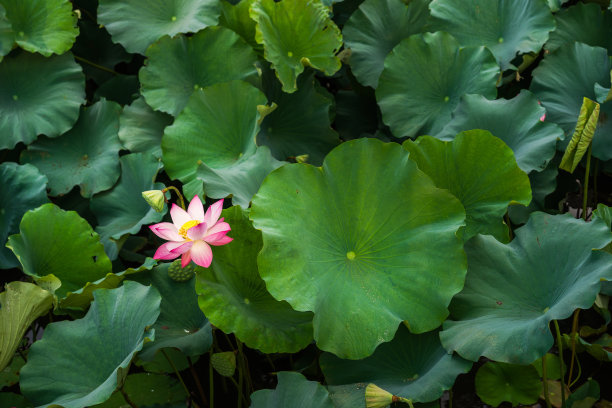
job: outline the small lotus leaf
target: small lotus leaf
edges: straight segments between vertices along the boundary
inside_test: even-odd
[[[539,52],[543,44],[548,40],[549,32],[555,29],[555,22],[550,9],[543,1],[523,0],[433,0],[430,5],[432,18],[430,30],[435,31],[446,31],[455,37],[462,46],[485,46],[491,50],[503,70],[514,68],[510,63],[518,53]]]
[[[430,34],[414,35],[400,42],[385,59],[385,67],[380,77],[376,95],[385,122],[396,137],[415,136],[423,134],[437,134],[451,118],[451,113],[456,107],[464,94],[480,94],[491,99],[497,96],[496,84],[499,74],[499,68],[491,52],[483,47],[470,47],[460,48],[460,44],[449,34],[441,32]]]
[[[0,269],[8,269],[18,266],[18,261],[10,250],[4,246],[7,241],[9,235],[19,231],[19,223],[23,215],[29,210],[48,202],[46,192],[47,178],[43,175],[32,165],[19,165],[13,161],[0,164],[0,199]]]
[[[465,95],[453,113],[453,118],[441,131],[433,136],[443,140],[452,140],[459,132],[474,129],[481,129],[490,131],[493,135],[504,141],[513,151],[519,167],[526,172],[543,170],[556,153],[556,141],[564,138],[563,130],[553,123],[546,122],[539,120],[546,112],[544,108],[539,105],[536,96],[527,90],[523,90],[515,97],[508,100],[504,99],[490,100],[481,95]]]
[[[237,206],[223,211],[222,215],[232,227],[232,235],[236,237],[230,244],[214,248],[213,262],[210,268],[197,268],[196,290],[199,295],[199,306],[215,326],[227,333],[233,333],[249,347],[258,349],[265,353],[282,352],[295,352],[307,346],[312,340],[312,314],[294,311],[286,302],[276,300],[267,292],[265,283],[259,275],[256,260],[262,245],[261,233],[253,228],[245,213]]]
[[[473,130],[460,133],[452,142],[444,142],[429,136],[420,136],[416,142],[409,140],[402,145],[410,152],[410,159],[415,161],[420,170],[429,176],[439,188],[447,189],[460,200],[466,210],[466,227],[462,237],[467,240],[478,233],[494,235],[499,238],[505,236],[502,219],[510,203],[528,205],[532,198],[528,176],[518,167],[511,149],[501,140],[484,130]]]
[[[180,402],[185,402],[187,396],[183,387],[179,381],[167,375],[147,373],[137,373],[126,376],[125,383],[123,389],[133,403],[139,407],[150,407],[158,406],[165,407],[169,404]],[[128,404],[120,391],[115,391],[110,398],[104,403],[93,406],[92,408],[131,408],[133,405]]]
[[[53,54],[63,54],[71,48],[79,32],[77,25],[77,19],[72,10],[72,3],[68,0],[1,0],[6,12],[6,17],[10,21],[14,34],[15,42],[22,48],[28,51],[42,54],[47,57]]]
[[[216,25],[220,12],[219,0],[100,0],[98,8],[98,21],[103,24],[112,36],[114,41],[120,43],[128,52],[144,54],[148,46],[165,35],[172,37],[180,33],[195,33],[207,27]]]
[[[373,354],[365,359],[356,361],[340,359],[327,352],[320,357],[321,368],[332,391],[338,386],[350,384],[373,383],[394,395],[412,400],[414,402],[428,402],[440,398],[444,391],[451,388],[457,376],[471,369],[472,363],[452,354],[448,354],[440,344],[438,330],[418,335],[412,334],[402,324],[395,337],[391,342],[380,345]],[[344,403],[348,398],[336,398],[331,394],[338,408],[350,407]],[[355,386],[352,391],[361,395],[364,402],[364,390]],[[366,408],[363,402],[359,405],[351,405],[352,408]]]
[[[600,399],[600,387],[597,381],[593,379],[589,378],[586,383],[583,384],[570,395],[568,397],[566,401],[567,406],[571,408],[590,408],[594,406],[596,402]]]
[[[80,105],[84,100],[84,76],[80,67],[69,54],[49,58],[27,53],[22,53],[14,57],[5,58],[0,65],[0,135],[0,149],[12,149],[19,141],[29,145],[40,133],[50,137],[56,137],[70,129],[78,118]]]
[[[147,105],[143,98],[139,97],[130,106],[125,106],[120,117],[120,126],[118,135],[123,145],[133,153],[150,151],[156,157],[161,157],[161,140],[165,127],[172,123],[172,117],[159,111],[155,111]]]
[[[510,402],[514,406],[521,404],[532,404],[538,401],[539,396],[541,389],[541,384],[540,377],[536,369],[531,365],[517,365],[499,362],[490,361],[481,366],[475,376],[475,382],[476,392],[482,401],[495,407],[499,406],[504,401]]]
[[[407,3],[401,0],[366,0],[360,5],[358,10],[353,13],[343,28],[343,34],[346,46],[351,49],[350,62],[352,72],[361,84],[377,88],[379,77],[384,67],[384,61],[389,52],[402,40],[414,34],[419,33],[423,29],[429,15],[429,7],[430,0],[415,0]]]
[[[568,46],[575,42],[606,48],[612,54],[612,12],[608,10],[602,11],[601,7],[597,4],[585,4],[580,2],[572,6],[561,11],[555,16],[557,28],[551,33],[550,38],[545,47],[548,50],[552,52],[563,46]]]
[[[329,16],[329,9],[323,5],[320,0],[285,0],[278,2],[271,0],[256,0],[250,8],[250,17],[257,22],[255,40],[264,46],[264,56],[267,61],[271,62],[281,83],[284,92],[291,93],[297,91],[297,77],[303,72],[305,65],[321,71],[328,75],[332,75],[341,68],[341,62],[335,55],[342,44],[342,36],[338,28]]]
[[[251,403],[250,408],[285,408],[290,406],[293,408],[334,408],[334,405],[329,397],[328,391],[320,384],[316,382],[307,380],[302,374],[295,372],[282,371],[277,373],[278,381],[278,387],[274,390],[261,390],[254,392],[251,396]]]
[[[409,160],[407,152],[396,144],[385,144],[375,139],[358,139],[341,144],[327,156],[321,168],[305,164],[288,164],[272,172],[266,179],[252,202],[251,218],[256,228],[262,230],[264,246],[258,257],[259,272],[271,294],[277,299],[288,301],[295,310],[314,312],[314,336],[320,349],[331,352],[343,358],[357,359],[370,356],[378,344],[392,339],[400,322],[407,320],[413,332],[418,333],[435,329],[447,316],[446,306],[464,283],[465,261],[461,243],[456,234],[465,217],[463,207],[449,192],[436,188],[431,180]],[[380,197],[377,206],[371,206],[371,197]]]
[[[465,244],[468,261],[468,273],[463,291],[454,298],[450,308],[453,317],[445,322],[440,337],[445,349],[457,351],[463,357],[474,361],[483,356],[497,361],[518,364],[529,364],[546,353],[554,342],[548,326],[551,320],[568,318],[577,308],[587,309],[591,307],[600,289],[601,280],[610,280],[612,276],[612,255],[603,251],[594,251],[593,248],[604,248],[612,239],[612,235],[607,225],[600,218],[589,223],[574,218],[569,214],[555,216],[535,211],[525,226],[515,230],[515,239],[509,244],[503,244],[489,236],[478,235]]]
[[[30,349],[27,363],[22,369],[20,382],[22,393],[31,401],[37,405],[47,405],[56,404],[68,408],[77,408],[94,405],[106,401],[119,384],[123,383],[134,354],[142,348],[146,338],[154,339],[154,331],[147,328],[156,321],[159,314],[161,297],[155,288],[144,286],[134,282],[127,282],[118,289],[101,289],[94,292],[94,302],[84,318],[73,321],[63,321],[49,324],[46,328],[42,339],[34,343]]]
[[[560,10],[561,6],[569,0],[547,0],[547,2],[551,10],[551,11],[555,12],[559,10]]]
[[[60,299],[66,296],[68,292],[80,289],[88,282],[93,282],[105,276],[111,271],[111,264],[98,237],[89,224],[74,211],[65,211],[53,204],[44,204],[36,209],[28,212],[22,218],[19,229],[20,233],[9,237],[7,246],[14,252],[22,266],[23,272],[36,280],[43,279],[50,279],[59,283],[61,287],[55,291],[55,295]]]
[[[190,37],[178,36],[174,38],[164,37],[149,48],[146,54],[148,58],[147,64],[139,71],[139,77],[142,84],[142,93],[148,105],[155,109],[168,113],[176,117],[184,108],[194,90],[212,85],[237,79],[247,79],[256,75],[255,63],[258,59],[251,47],[237,34],[223,27],[209,27]]]
[[[117,103],[102,100],[87,108],[83,108],[79,119],[73,128],[62,136],[55,138],[40,138],[29,146],[27,151],[22,152],[20,159],[22,163],[29,163],[34,165],[49,178],[50,195],[54,196],[66,194],[75,186],[79,185],[81,195],[88,198],[98,192],[110,189],[115,183],[119,177],[119,157],[118,153],[121,148],[117,134],[119,129],[119,115],[121,108]]]
[[[7,284],[4,291],[0,295],[0,372],[10,363],[21,340],[29,326],[39,317],[47,312],[53,306],[53,297],[51,293],[33,284],[25,282],[15,281]]]
[[[0,370],[0,389],[7,387],[13,386],[19,382],[19,373],[21,369],[26,362],[24,358],[17,353],[15,353],[9,365],[8,365],[2,370]],[[4,359],[4,352],[0,356]]]

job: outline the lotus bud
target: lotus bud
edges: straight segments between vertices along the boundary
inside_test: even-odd
[[[383,389],[372,383],[367,385],[365,393],[366,408],[382,408],[387,407],[394,401],[393,396],[391,393]]]
[[[307,154],[302,154],[304,155],[299,155],[295,157],[296,162],[299,163],[305,163],[308,161],[309,157],[309,155]]]
[[[159,212],[163,211],[165,199],[164,194],[161,190],[151,190],[142,192],[142,195],[145,200],[155,211]]]

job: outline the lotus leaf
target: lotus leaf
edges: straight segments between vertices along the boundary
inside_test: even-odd
[[[219,0],[100,0],[98,8],[98,21],[105,26],[112,36],[114,41],[120,43],[128,52],[144,54],[148,46],[165,35],[172,37],[180,33],[195,33],[207,27],[216,25],[220,12]]]
[[[465,213],[459,201],[446,191],[437,188],[408,158],[408,154],[397,144],[385,144],[375,139],[359,139],[341,144],[328,155],[320,168],[305,164],[288,164],[272,172],[266,179],[252,202],[251,218],[256,228],[262,230],[264,246],[258,257],[259,272],[271,294],[279,300],[286,300],[298,311],[314,311],[314,336],[320,349],[332,352],[342,358],[359,359],[371,355],[378,344],[392,339],[400,322],[407,320],[412,332],[419,333],[435,329],[447,316],[446,306],[463,285],[466,261],[456,232],[463,224]],[[371,206],[371,197],[382,197],[377,206]]]
[[[242,0],[236,4],[232,4],[227,1],[221,1],[221,15],[219,19],[219,25],[230,29],[238,34],[250,45],[256,50],[261,51],[263,47],[255,41],[256,24],[255,21],[250,18],[249,12],[251,5],[257,0]]]
[[[568,397],[566,401],[567,406],[571,408],[589,408],[594,406],[594,405],[600,397],[600,387],[598,382],[590,378],[570,395]]]
[[[152,287],[146,287],[134,282],[126,282],[122,287],[110,290],[102,289],[94,292],[94,302],[84,318],[73,321],[63,321],[49,324],[46,328],[42,339],[34,343],[30,349],[27,363],[21,371],[21,391],[31,401],[37,405],[57,404],[67,408],[77,408],[98,404],[108,399],[117,386],[123,383],[134,354],[142,348],[146,338],[154,339],[154,330],[147,329],[157,320],[160,308],[160,294]]]
[[[290,406],[293,408],[335,408],[326,389],[318,383],[313,381],[308,381],[301,373],[282,371],[277,373],[278,381],[278,387],[274,390],[261,390],[257,391],[251,395],[251,408],[284,408]]]
[[[560,364],[561,362],[559,356],[551,353],[546,353],[545,356],[538,359],[531,364],[536,370],[539,376],[542,377],[543,373],[543,359],[546,358],[547,380],[559,380],[561,377],[561,369]],[[566,374],[566,367],[563,363],[563,370]]]
[[[532,193],[532,200],[529,206],[510,205],[508,209],[508,214],[512,222],[516,224],[522,224],[526,223],[531,213],[535,211],[544,211],[546,207],[545,200],[548,195],[554,192],[557,186],[558,166],[558,160],[552,160],[547,168],[540,172],[533,171],[528,174]]]
[[[570,0],[547,0],[547,2],[551,10],[551,11],[555,12],[559,10],[563,4]]]
[[[553,51],[563,46],[568,46],[575,42],[579,42],[593,46],[602,47],[607,49],[609,53],[612,53],[612,13],[608,10],[602,11],[598,4],[590,4],[578,3],[570,7],[561,11],[555,16],[557,27],[551,34],[550,38],[545,47],[548,51]]]
[[[321,0],[285,0],[278,2],[271,0],[255,0],[250,9],[250,17],[257,22],[255,38],[258,43],[264,45],[264,56],[267,61],[271,62],[281,83],[284,92],[291,93],[297,91],[297,77],[303,72],[305,65],[321,71],[328,75],[332,75],[341,68],[341,62],[335,55],[342,44],[342,36],[338,28],[329,16],[329,10],[322,4]]]
[[[49,201],[46,194],[47,178],[43,175],[32,165],[20,165],[10,162],[0,164],[0,197],[0,269],[6,269],[18,266],[18,261],[10,250],[4,247],[9,235],[19,231],[18,225],[24,213]]]
[[[21,395],[9,392],[0,392],[0,405],[15,408],[32,408],[33,406]]]
[[[15,41],[20,47],[28,51],[42,54],[47,57],[53,54],[63,54],[71,48],[79,32],[76,25],[77,19],[72,10],[72,3],[68,0],[0,0],[6,11],[6,17],[11,24]]]
[[[137,373],[126,376],[124,387],[125,393],[129,396],[130,400],[139,407],[152,407],[159,403],[163,407],[168,407],[165,404],[184,402],[187,396],[180,382],[169,376],[160,374],[142,373]],[[115,391],[110,398],[102,404],[95,405],[93,408],[131,408],[131,405],[126,402],[121,392]]]
[[[431,0],[414,0],[407,4],[401,0],[365,0],[360,6],[358,10],[353,13],[343,28],[343,34],[346,46],[351,49],[350,62],[352,72],[361,84],[377,88],[379,77],[383,69],[385,57],[401,40],[418,33],[423,29],[429,15],[428,6]]]
[[[7,387],[13,386],[19,382],[19,373],[21,369],[26,362],[24,358],[15,353],[9,365],[8,365],[2,370],[0,370],[0,389]],[[1,356],[4,357],[3,353]]]
[[[22,53],[18,55],[5,58],[0,65],[0,135],[0,149],[12,149],[19,141],[29,145],[40,133],[50,137],[56,137],[70,129],[78,118],[80,105],[84,100],[84,77],[79,65],[75,62],[70,54],[48,58],[32,54]]]
[[[510,63],[518,53],[539,52],[543,44],[548,40],[549,32],[555,29],[555,22],[550,9],[543,1],[523,0],[433,0],[430,5],[432,20],[430,30],[435,31],[446,31],[455,37],[462,46],[485,46],[491,50],[503,70],[516,68]]]
[[[22,266],[23,272],[36,280],[43,279],[49,279],[62,285],[54,293],[60,299],[66,296],[68,292],[78,290],[88,282],[93,282],[103,277],[111,271],[111,264],[98,237],[89,224],[74,211],[65,211],[53,204],[45,204],[28,212],[22,218],[19,229],[20,233],[9,237],[7,246],[14,252]]]
[[[14,44],[14,35],[10,21],[6,17],[6,11],[0,2],[0,61],[2,61],[3,57],[9,53],[12,49]]]
[[[356,385],[372,383],[396,396],[410,399],[415,402],[428,402],[440,398],[444,391],[451,388],[457,376],[468,371],[473,364],[453,354],[448,354],[440,344],[438,330],[418,335],[411,334],[405,326],[401,325],[394,339],[389,343],[381,344],[371,356],[359,361],[342,360],[329,353],[323,354],[320,358],[321,369],[332,392],[340,385],[354,384],[353,392],[360,394],[363,402],[358,405],[349,405],[353,408],[365,407],[364,389]],[[338,407],[347,407],[344,397],[336,399],[333,393],[332,398]]]
[[[121,108],[117,103],[102,100],[87,108],[83,108],[79,119],[73,128],[62,136],[55,138],[40,138],[29,146],[27,151],[21,153],[21,162],[35,165],[49,180],[50,195],[54,196],[68,193],[74,186],[78,185],[82,196],[89,198],[95,193],[110,189],[115,183],[119,177],[119,157],[118,153],[121,148],[117,134],[119,129],[119,115]]]
[[[124,107],[123,111],[120,117],[120,126],[118,135],[123,145],[133,153],[151,151],[155,157],[161,157],[161,141],[164,128],[172,123],[172,116],[154,110],[145,103],[144,98],[140,97],[134,101],[131,105]]]
[[[605,362],[612,362],[612,336],[606,333],[605,333],[594,340],[588,341],[580,337],[577,338],[576,347],[577,351],[585,351],[596,359]],[[565,344],[569,344],[571,341],[569,336],[564,335]]]
[[[187,182],[194,180],[199,162],[205,163],[209,167],[216,170],[231,167],[243,156],[250,156],[256,152],[255,137],[259,127],[258,123],[260,116],[257,106],[267,103],[264,94],[256,88],[243,81],[231,81],[196,90],[191,97],[185,108],[172,125],[167,127],[162,138],[162,147],[165,170],[171,178]]]
[[[436,134],[450,121],[452,112],[464,94],[481,94],[488,98],[496,98],[496,82],[500,73],[499,68],[491,52],[483,47],[470,47],[460,48],[460,44],[449,34],[441,32],[431,34],[414,35],[400,42],[385,59],[385,67],[380,77],[376,95],[385,122],[396,137],[415,136],[423,134]]]
[[[475,381],[476,392],[482,401],[495,407],[505,401],[509,402],[514,406],[521,404],[532,404],[538,401],[539,395],[542,387],[539,374],[533,365],[517,365],[498,362],[488,362],[481,366],[476,374]]]
[[[211,268],[197,268],[196,290],[199,296],[199,306],[215,326],[227,333],[233,333],[249,347],[258,349],[265,353],[282,352],[296,352],[307,346],[312,340],[312,314],[294,311],[285,301],[278,302],[267,292],[265,283],[258,274],[256,259],[262,245],[261,233],[253,228],[247,216],[240,207],[233,207],[223,211],[222,215],[232,227],[232,235],[240,238],[226,246],[216,247]]]
[[[0,295],[0,372],[9,364],[27,329],[36,319],[47,312],[53,306],[53,297],[51,293],[31,283],[15,281],[6,284],[5,289]]]
[[[604,248],[612,239],[612,235],[607,225],[599,219],[586,223],[567,214],[555,216],[539,212],[531,213],[528,223],[515,231],[515,239],[509,244],[503,244],[489,236],[477,235],[465,244],[468,261],[468,273],[463,291],[454,298],[450,308],[453,318],[446,321],[440,336],[443,346],[448,350],[455,350],[463,357],[474,361],[483,356],[497,361],[518,364],[528,364],[545,354],[553,344],[553,338],[548,327],[551,320],[568,318],[576,308],[586,309],[591,307],[600,288],[602,280],[612,279],[612,255],[603,251],[593,251],[593,248]]]
[[[600,104],[585,97],[582,105],[574,133],[569,143],[563,156],[559,167],[564,170],[573,173],[590,146],[595,133],[600,111]]]
[[[452,140],[459,132],[474,129],[481,129],[490,131],[493,135],[504,141],[513,151],[519,167],[525,172],[542,171],[555,154],[557,140],[564,138],[563,130],[553,123],[544,122],[539,119],[547,112],[539,105],[536,96],[527,90],[523,90],[515,97],[508,100],[504,99],[490,100],[481,95],[465,95],[453,113],[453,118],[441,131],[433,136],[443,140]]]
[[[255,63],[258,57],[239,35],[224,27],[209,27],[190,37],[178,36],[174,38],[164,37],[149,48],[146,54],[148,58],[147,64],[139,71],[139,77],[142,84],[142,93],[148,105],[157,110],[169,113],[175,117],[183,110],[194,90],[212,85],[237,79],[247,79],[256,75]]]
[[[160,190],[164,188],[163,184],[153,182],[160,167],[160,162],[150,154],[144,153],[134,153],[120,157],[121,173],[119,181],[111,190],[95,195],[91,200],[90,206],[98,221],[98,226],[96,230],[100,235],[107,252],[113,260],[117,257],[118,249],[112,240],[116,240],[127,234],[133,234],[138,233],[143,225],[158,222],[163,218],[165,211],[159,213],[149,206],[142,197],[141,192],[151,190]]]
[[[462,238],[466,240],[479,233],[493,235],[500,238],[508,235],[502,220],[510,203],[529,204],[532,199],[528,176],[518,167],[511,149],[501,140],[483,130],[473,130],[460,133],[452,142],[444,142],[429,136],[419,137],[416,142],[409,140],[402,145],[410,152],[410,159],[415,161],[420,170],[429,176],[439,188],[447,189],[460,200],[466,210],[466,226]]]

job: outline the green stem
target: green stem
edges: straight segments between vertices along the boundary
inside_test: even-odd
[[[453,404],[453,393],[452,386],[450,390],[449,388],[449,397],[448,408],[452,408]]]
[[[587,208],[588,190],[589,180],[590,166],[591,160],[592,142],[589,146],[587,154],[587,159],[585,176],[583,194],[583,217],[586,222],[587,216],[586,210]]]
[[[542,359],[542,376],[543,386],[544,396],[547,408],[552,408],[552,407],[549,394],[548,383],[547,372],[546,359],[546,355],[544,355]]]
[[[237,338],[236,337],[236,341],[238,348],[239,353],[241,356],[241,361],[245,375],[246,375],[246,384],[249,391],[252,392],[254,391],[252,381],[250,375],[250,371],[247,358],[246,357],[244,353],[243,346],[239,339]]]
[[[573,372],[574,362],[576,358],[576,340],[577,332],[578,320],[580,309],[576,309],[574,313],[572,326],[571,337],[571,359],[569,371],[568,376],[568,380],[571,384],[572,380],[572,376]]]
[[[593,188],[594,190],[593,197],[595,205],[594,205],[595,207],[598,202],[598,194],[597,183],[599,168],[599,159],[595,158],[595,162],[593,176]]]
[[[123,397],[128,404],[133,408],[138,408],[138,407],[129,397],[128,395],[124,390],[122,386],[119,390],[123,396]]]
[[[212,363],[212,359],[213,351],[212,346],[209,353],[209,398],[210,408],[214,408],[214,375]]]
[[[191,374],[195,382],[202,401],[205,405],[209,405],[206,397],[202,386],[198,375],[193,366],[192,361],[190,357],[186,357],[189,364]]]
[[[166,359],[173,369],[184,389],[188,397],[191,395],[189,390],[183,380],[182,377],[176,367],[163,348],[160,350]]]
[[[511,224],[508,211],[505,215],[505,220],[508,227],[509,232],[509,236],[510,240],[513,240],[513,233]]]
[[[565,397],[565,385],[564,381],[563,362],[563,350],[561,334],[559,327],[558,320],[553,320],[557,337],[557,344],[559,355],[559,361],[561,377],[560,380],[561,390],[562,408],[566,408]]]
[[[114,75],[120,75],[116,71],[95,63],[79,56],[74,55],[75,59],[96,68],[110,73]]]
[[[181,193],[176,187],[172,186],[169,186],[165,188],[161,191],[164,193],[170,190],[174,191],[176,194],[179,200],[179,203],[183,210],[186,210],[185,203],[184,199]]]

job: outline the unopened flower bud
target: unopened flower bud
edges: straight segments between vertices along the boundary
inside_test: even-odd
[[[164,194],[161,190],[150,190],[142,192],[142,195],[145,200],[155,211],[159,212],[163,211],[165,199]]]

